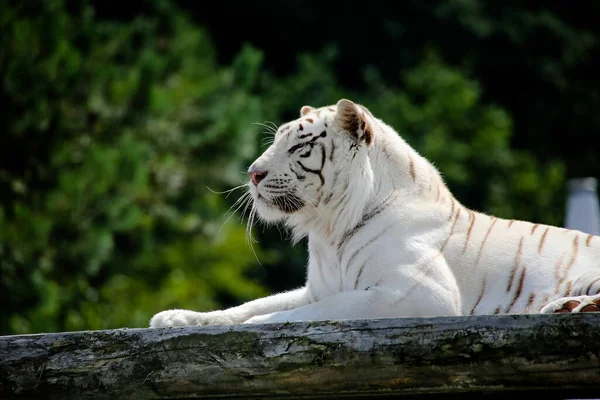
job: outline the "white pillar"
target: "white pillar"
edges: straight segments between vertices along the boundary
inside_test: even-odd
[[[597,179],[592,177],[578,178],[571,179],[567,182],[568,196],[566,208],[565,227],[569,229],[575,229],[589,234],[600,235],[600,213],[597,186]]]

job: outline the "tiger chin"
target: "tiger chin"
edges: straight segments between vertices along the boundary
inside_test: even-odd
[[[318,108],[302,106],[299,119],[281,125],[277,130],[273,144],[248,168],[249,188],[256,212],[264,221],[280,221],[291,228],[295,241],[307,236],[309,257],[305,285],[297,289],[254,300],[232,308],[203,313],[186,310],[169,310],[158,313],[150,321],[150,327],[279,322],[313,320],[526,313],[585,312],[600,310],[600,237],[558,227],[495,217],[466,208],[452,195],[436,168],[402,139],[394,129],[376,117],[363,106],[343,98],[335,105]]]

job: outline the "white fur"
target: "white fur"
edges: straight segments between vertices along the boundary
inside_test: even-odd
[[[576,231],[519,221],[504,220],[473,211],[460,204],[448,190],[436,168],[412,148],[389,126],[374,117],[363,107],[343,99],[336,105],[318,109],[302,107],[303,116],[280,127],[273,144],[255,161],[250,170],[268,173],[258,185],[249,185],[259,217],[267,221],[282,221],[292,229],[296,240],[308,235],[309,257],[306,286],[298,289],[255,300],[229,309],[204,313],[182,310],[170,310],[155,314],[150,323],[151,327],[295,321],[300,320],[341,319],[540,312],[554,312],[573,299],[582,303],[575,312],[599,298],[600,284],[600,238]],[[269,204],[270,198],[293,190],[306,205],[292,213],[286,213]],[[327,137],[316,140],[308,156],[299,159],[302,150],[289,154],[290,148],[322,133]],[[358,115],[368,128],[349,132],[342,113]],[[323,181],[318,174],[299,169],[299,160],[306,169],[320,171]],[[365,129],[370,132],[372,140],[367,140]],[[310,132],[312,137],[299,139]],[[333,162],[329,159],[334,146]]]

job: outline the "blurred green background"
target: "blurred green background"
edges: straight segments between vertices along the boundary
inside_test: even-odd
[[[291,246],[281,228],[256,225],[254,249],[247,244],[242,213],[227,214],[243,190],[221,193],[246,182],[246,168],[265,148],[266,129],[256,122],[278,124],[297,117],[301,105],[324,106],[347,96],[396,128],[413,146],[439,166],[456,197],[468,207],[500,216],[563,225],[566,178],[600,175],[597,140],[600,128],[600,24],[600,2],[584,2],[440,0],[333,2],[274,0],[257,2],[204,4],[196,1],[0,1],[0,59],[2,132],[0,136],[0,334],[29,333],[146,326],[151,315],[166,308],[217,309],[303,284],[306,243]]]

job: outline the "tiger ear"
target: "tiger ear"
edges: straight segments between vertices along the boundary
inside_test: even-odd
[[[363,107],[359,106],[351,101],[346,99],[342,99],[338,101],[336,108],[336,113],[334,119],[338,126],[347,132],[359,142],[365,141],[367,144],[371,144],[372,140],[372,129],[367,116],[363,110]]]
[[[300,116],[304,116],[314,110],[314,108],[310,106],[306,105],[302,107],[300,111]]]

